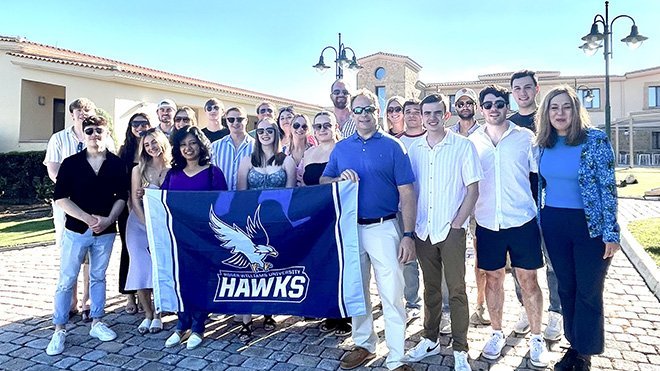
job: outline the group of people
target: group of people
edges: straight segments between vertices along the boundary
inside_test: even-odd
[[[558,340],[563,332],[571,347],[555,366],[555,370],[584,370],[590,368],[590,356],[604,351],[603,286],[611,258],[619,248],[613,154],[605,133],[590,126],[589,118],[574,89],[564,85],[551,89],[538,106],[539,87],[534,71],[523,70],[510,76],[511,91],[520,111],[508,118],[510,90],[496,85],[485,86],[479,93],[467,88],[457,91],[453,105],[459,120],[454,126],[446,126],[452,110],[447,96],[432,93],[421,100],[393,97],[387,101],[385,127],[377,125],[380,111],[377,97],[368,90],[349,91],[343,79],[336,80],[329,90],[334,109],[317,113],[312,119],[290,107],[277,108],[267,100],[256,105],[257,120],[253,131],[248,131],[248,115],[242,107],[225,107],[217,98],[208,99],[204,108],[210,124],[200,130],[193,110],[165,98],[157,106],[158,123],[153,125],[147,113],[135,113],[129,120],[125,140],[117,155],[112,154],[106,119],[94,114],[94,104],[83,97],[70,105],[74,126],[52,135],[44,162],[55,184],[54,213],[61,255],[60,277],[55,296],[54,333],[46,352],[51,355],[63,352],[66,335],[65,325],[76,306],[75,285],[80,268],[88,258],[89,298],[87,317],[92,321],[90,335],[106,342],[117,336],[102,320],[105,302],[105,275],[118,222],[122,243],[120,289],[132,302],[135,291],[146,316],[137,329],[141,334],[160,332],[164,326],[151,301],[152,277],[142,198],[145,188],[180,190],[240,190],[307,186],[338,181],[359,182],[357,222],[361,271],[368,314],[346,319],[324,319],[318,329],[340,336],[352,334],[355,347],[341,359],[341,368],[354,369],[374,358],[378,338],[374,328],[369,291],[372,267],[382,306],[388,355],[384,365],[390,370],[411,370],[410,363],[441,352],[440,335],[451,334],[455,370],[470,370],[467,335],[469,324],[492,326],[492,333],[481,353],[486,359],[498,359],[506,342],[502,324],[505,271],[512,270],[522,313],[513,330],[521,335],[530,332],[529,357],[534,367],[548,366],[547,340]],[[204,325],[210,313],[191,311],[178,313],[178,325],[164,345],[172,348],[187,339],[187,349],[193,349],[203,342]],[[471,317],[466,289],[466,235],[471,234],[476,254],[475,273],[478,293]],[[421,342],[406,352],[404,346],[406,325],[424,310]],[[536,272],[545,265],[550,293],[547,328],[541,333],[543,299]],[[253,329],[253,314],[236,314],[241,341],[250,340]],[[262,326],[268,331],[277,327],[274,317],[265,315]],[[419,267],[423,277],[423,309],[419,295]],[[485,118],[482,125],[475,118],[478,109]]]

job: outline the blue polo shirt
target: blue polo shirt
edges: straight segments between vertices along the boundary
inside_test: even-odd
[[[360,177],[358,195],[358,218],[379,218],[393,214],[398,211],[399,199],[398,186],[414,183],[415,179],[411,164],[403,144],[393,137],[378,130],[373,136],[366,140],[360,137],[357,132],[337,143],[330,156],[329,161],[322,176],[336,178],[346,169],[353,169]]]

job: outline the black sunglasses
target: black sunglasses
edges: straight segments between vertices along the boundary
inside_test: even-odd
[[[295,124],[294,122],[292,126],[294,130],[297,130],[302,127],[303,130],[307,130],[308,129],[308,125],[306,124],[301,124],[297,122]]]
[[[335,89],[337,90],[333,90],[332,93],[333,95],[338,96],[343,94],[345,96],[349,96],[350,94],[348,90],[343,90]]]
[[[354,114],[359,115],[366,111],[367,114],[371,114],[375,112],[376,111],[376,107],[372,106],[368,106],[364,107],[354,107],[352,111]]]
[[[265,133],[270,134],[268,135],[272,135],[275,133],[275,129],[273,128],[260,128],[256,130],[256,132],[258,135],[262,135]]]
[[[96,134],[101,134],[104,132],[104,128],[100,127],[92,128],[93,127],[89,127],[84,129],[84,133],[87,135],[91,135],[95,133],[93,132],[96,132]]]
[[[402,107],[398,106],[396,107],[391,107],[387,108],[387,113],[389,113],[390,114],[395,112],[398,113],[402,111]]]
[[[134,128],[140,127],[143,126],[143,127],[150,126],[150,122],[146,120],[134,120],[131,122],[131,126]]]
[[[319,131],[317,130],[325,129],[330,130],[332,127],[332,123],[328,122],[327,123],[319,124],[313,124],[312,127],[313,129]]]
[[[459,109],[464,107],[465,106],[474,106],[475,103],[472,101],[463,102],[465,101],[458,101],[460,102],[456,102],[455,105]]]
[[[496,109],[501,109],[507,106],[506,102],[501,100],[496,100],[498,101],[492,102],[489,101],[482,103],[481,107],[486,110],[490,110],[494,105]]]
[[[270,108],[261,108],[259,111],[260,114],[271,113],[273,113],[273,110]]]
[[[145,130],[139,133],[140,138],[141,137],[145,137],[150,134],[154,133],[157,129],[158,128],[152,128]]]
[[[240,124],[246,119],[243,117],[228,117],[227,116],[226,121],[233,124],[234,122],[238,122],[236,123]]]
[[[187,124],[191,121],[189,117],[175,117],[174,120],[176,122],[182,122]]]
[[[221,110],[220,109],[220,106],[216,105],[209,105],[205,107],[205,110],[208,112],[210,112],[215,109],[217,111]]]

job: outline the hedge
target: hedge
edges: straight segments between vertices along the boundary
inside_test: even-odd
[[[28,152],[18,152],[0,153],[0,202],[10,204],[29,204],[47,201],[52,198],[54,184],[48,176],[46,167],[42,164],[45,157],[45,151],[32,151]]]

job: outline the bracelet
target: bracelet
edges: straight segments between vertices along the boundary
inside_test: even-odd
[[[408,237],[412,239],[414,239],[414,232],[404,232],[402,236],[402,238],[404,237]]]

